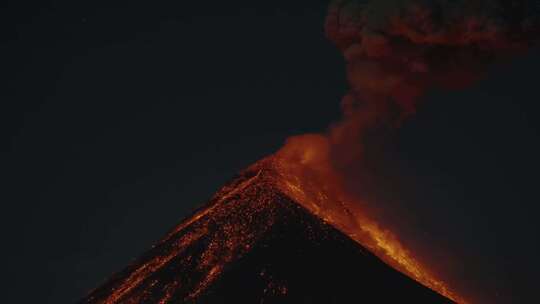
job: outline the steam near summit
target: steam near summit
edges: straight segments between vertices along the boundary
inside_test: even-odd
[[[343,53],[350,89],[341,102],[344,117],[322,134],[309,134],[291,137],[280,150],[241,173],[239,177],[219,191],[209,203],[179,225],[145,255],[87,296],[82,303],[176,303],[236,301],[285,303],[342,301],[355,295],[360,300],[389,303],[398,299],[408,303],[478,303],[481,292],[466,289],[467,278],[448,272],[437,271],[424,257],[438,255],[436,245],[427,252],[419,252],[411,245],[413,236],[402,233],[390,219],[372,212],[379,203],[362,194],[371,187],[373,166],[366,156],[386,131],[399,127],[416,112],[425,94],[432,89],[455,90],[469,86],[481,79],[490,67],[527,51],[538,39],[538,20],[533,3],[528,1],[446,0],[418,1],[408,0],[336,0],[331,3],[325,24],[326,37]],[[338,277],[339,270],[349,268],[358,281]],[[234,294],[246,283],[251,288],[240,296]],[[316,282],[326,283],[315,289]],[[374,292],[381,287],[386,293]]]
[[[385,206],[362,195],[372,187],[373,164],[367,154],[371,153],[387,130],[396,129],[415,113],[425,94],[430,90],[455,90],[470,86],[482,78],[489,68],[526,52],[538,39],[539,27],[536,3],[529,1],[466,0],[460,1],[438,0],[426,1],[404,0],[378,0],[374,1],[336,0],[331,3],[325,25],[326,36],[343,52],[350,89],[342,101],[343,119],[331,126],[325,134],[312,134],[292,137],[278,154],[290,164],[291,174],[310,186],[296,187],[300,189],[325,189],[299,201],[312,206],[311,210],[336,225],[377,254],[381,259],[425,285],[458,302],[466,303],[465,296],[476,298],[475,291],[463,291],[466,279],[447,270],[443,273],[435,273],[420,256],[434,256],[438,248],[429,248],[432,253],[416,252],[407,246],[416,236],[402,234],[388,218],[375,216],[371,210]],[[329,199],[319,200],[321,196]]]

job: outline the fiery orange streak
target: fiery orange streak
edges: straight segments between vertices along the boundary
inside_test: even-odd
[[[460,304],[470,303],[455,292],[442,280],[438,278],[417,259],[413,255],[398,239],[396,235],[368,216],[365,210],[361,210],[355,199],[347,196],[338,177],[328,166],[326,143],[322,137],[309,135],[288,143],[277,155],[275,162],[278,171],[282,176],[279,185],[285,193],[316,215],[328,223],[345,233],[351,238],[368,249],[388,265],[410,277],[423,285]]]
[[[120,300],[132,290],[138,286],[145,279],[152,273],[156,271],[168,263],[172,259],[175,257],[178,252],[183,250],[186,246],[192,243],[196,239],[204,235],[206,231],[202,230],[197,233],[186,234],[177,244],[174,249],[163,256],[159,256],[142,265],[136,270],[122,283],[120,287],[113,291],[111,295],[104,301],[104,304],[110,304],[119,303]]]

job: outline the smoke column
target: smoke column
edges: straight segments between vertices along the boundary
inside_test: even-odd
[[[527,15],[526,2],[508,1],[445,1],[441,0],[415,1],[410,0],[346,1],[332,2],[326,24],[326,34],[342,51],[347,64],[347,70],[351,91],[343,100],[344,120],[333,127],[329,135],[336,162],[342,167],[359,164],[362,160],[361,137],[380,124],[399,125],[401,120],[414,113],[420,98],[431,88],[457,89],[469,86],[479,79],[489,66],[503,59],[521,53],[529,47],[534,30],[534,19]]]
[[[537,36],[538,24],[531,2],[525,1],[465,0],[380,0],[372,1],[338,0],[331,3],[325,27],[327,37],[341,50],[346,63],[350,92],[342,99],[343,119],[330,127],[326,134],[309,134],[290,138],[278,154],[290,164],[291,175],[296,175],[305,189],[308,183],[324,190],[324,194],[311,195],[311,201],[318,201],[312,209],[375,251],[390,264],[428,286],[459,302],[480,302],[476,300],[466,301],[463,297],[474,298],[470,291],[464,291],[453,274],[438,275],[426,274],[420,262],[397,240],[404,237],[394,231],[388,231],[384,218],[375,220],[368,210],[376,208],[362,194],[370,187],[372,171],[367,155],[370,149],[385,132],[400,126],[408,117],[414,114],[422,96],[432,89],[457,90],[472,85],[482,77],[492,65],[523,53],[530,48]],[[329,198],[324,200],[316,198],[322,196]],[[301,193],[304,198],[310,195]]]

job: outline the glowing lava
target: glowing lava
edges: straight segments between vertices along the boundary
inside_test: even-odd
[[[342,185],[341,176],[334,171],[329,165],[327,139],[320,135],[305,135],[291,139],[277,155],[275,163],[281,175],[280,184],[282,190],[303,206],[356,241],[376,255],[393,268],[405,274],[442,295],[460,304],[468,303],[465,299],[450,288],[447,283],[437,277],[419,261],[412,254],[398,239],[393,233],[380,224],[373,220],[365,210],[361,210],[362,203],[356,198],[347,194]]]
[[[301,205],[318,219],[338,229],[364,248],[368,249],[387,264],[434,291],[461,304],[468,303],[463,297],[429,269],[398,239],[399,231],[390,232],[387,223],[377,221],[361,199],[351,194],[347,185],[353,179],[362,188],[362,177],[371,173],[365,170],[368,136],[380,129],[399,125],[404,118],[414,113],[420,97],[432,88],[461,88],[474,83],[493,62],[531,47],[531,39],[538,36],[537,18],[530,16],[523,1],[513,1],[510,6],[504,1],[437,0],[429,1],[385,1],[334,0],[326,21],[326,35],[341,49],[346,62],[350,91],[343,100],[344,118],[325,134],[294,137],[276,154],[254,165],[239,178],[219,191],[208,205],[172,231],[145,256],[88,296],[82,303],[152,303],[191,302],[200,298],[225,273],[227,267],[242,259],[272,231],[275,222],[291,216],[282,214],[283,210]],[[263,290],[275,289],[271,294],[286,295],[290,290],[272,281]]]
[[[374,251],[389,264],[430,284],[433,289],[448,297],[455,296],[433,280],[426,273],[391,236],[354,210],[348,209],[346,201],[333,200],[338,197],[324,186],[301,178],[293,172],[306,164],[292,162],[282,152],[260,161],[244,171],[237,178],[217,192],[208,204],[181,223],[139,259],[111,278],[103,285],[90,293],[81,303],[93,304],[156,303],[223,303],[223,296],[232,292],[231,302],[250,303],[292,303],[300,299],[311,299],[316,303],[343,302],[356,298],[367,300],[382,299],[385,304],[399,297],[421,303],[450,303],[447,299],[393,270],[367,251]],[[378,289],[389,289],[397,293],[380,296]],[[314,152],[306,161],[316,159],[320,155]],[[350,276],[357,274],[359,280],[350,280]],[[254,284],[249,288],[246,292],[246,284]]]

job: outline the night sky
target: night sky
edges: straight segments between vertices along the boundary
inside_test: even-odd
[[[185,216],[205,202],[221,185],[246,166],[277,150],[289,135],[322,131],[341,116],[339,102],[347,90],[345,67],[340,53],[324,36],[323,27],[328,1],[278,1],[244,3],[217,1],[173,1],[156,4],[131,2],[109,6],[58,1],[2,9],[2,19],[8,23],[0,45],[4,53],[2,67],[6,77],[1,93],[2,164],[5,181],[2,186],[4,275],[9,283],[7,303],[73,303],[147,249]],[[393,135],[380,170],[393,177],[387,181],[389,196],[410,205],[419,223],[452,244],[459,244],[493,267],[481,271],[492,272],[503,287],[525,303],[531,303],[540,268],[539,178],[540,166],[540,137],[538,75],[540,68],[540,51],[535,50],[509,64],[493,67],[486,78],[473,87],[455,92],[431,91],[414,117]]]

